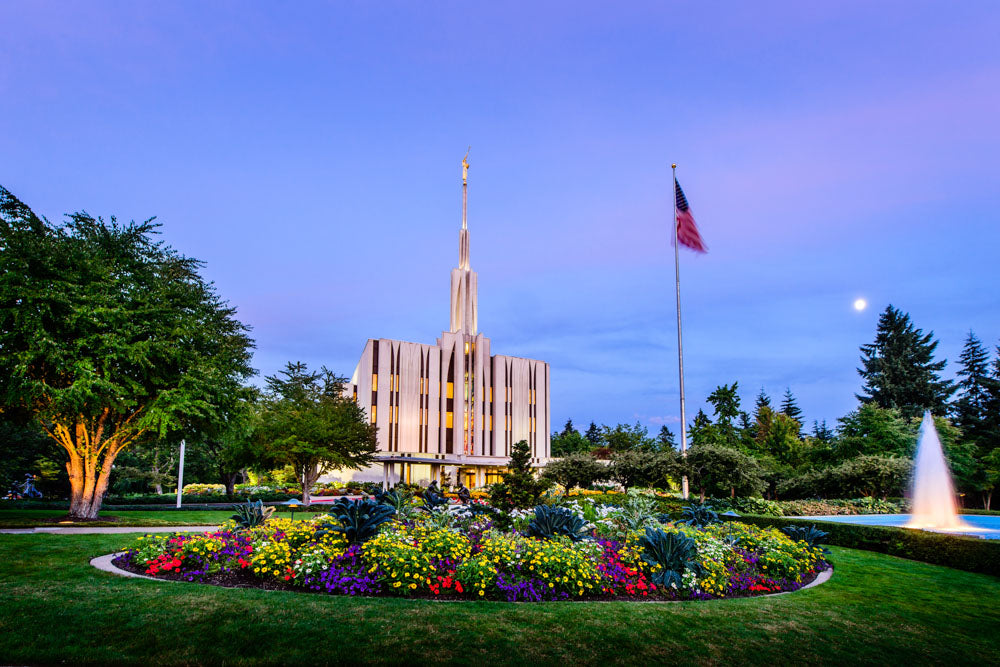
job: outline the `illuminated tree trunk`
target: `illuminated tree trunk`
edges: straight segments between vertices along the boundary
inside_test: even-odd
[[[310,492],[311,488],[316,482],[321,475],[320,468],[317,464],[308,464],[299,468],[300,472],[300,479],[303,489],[303,496],[302,501],[304,505],[308,506],[311,501],[311,496]]]
[[[104,438],[109,411],[105,410],[97,421],[88,428],[87,422],[81,418],[69,427],[58,423],[46,431],[68,452],[69,460],[66,465],[71,489],[69,515],[73,520],[92,520],[97,517],[108,488],[113,465],[119,453],[140,434],[123,428],[131,420],[131,416],[116,429],[113,436]]]

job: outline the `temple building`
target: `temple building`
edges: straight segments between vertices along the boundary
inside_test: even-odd
[[[534,465],[543,465],[550,456],[550,370],[547,362],[492,353],[491,340],[478,330],[477,274],[470,267],[470,247],[467,214],[468,155],[462,162],[462,223],[459,239],[459,264],[451,271],[450,326],[433,345],[385,339],[368,339],[349,384],[345,387],[378,427],[377,465],[353,475],[356,480],[423,483],[449,476],[453,484],[460,480],[471,489],[500,479],[514,443],[524,439],[530,444]]]

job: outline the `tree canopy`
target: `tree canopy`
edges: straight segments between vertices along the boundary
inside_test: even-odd
[[[359,469],[372,463],[377,449],[376,428],[369,420],[363,408],[343,394],[344,379],[325,368],[311,373],[303,362],[290,363],[278,375],[266,377],[266,391],[261,403],[258,437],[266,457],[275,463],[292,465],[303,488],[303,503],[309,504],[310,488],[323,473],[336,469]]]
[[[201,264],[155,239],[159,227],[151,220],[122,224],[80,212],[69,215],[64,225],[54,225],[38,216],[0,186],[0,400],[6,409],[27,413],[66,452],[71,491],[71,516],[92,519],[99,511],[117,454],[144,438],[180,430],[199,418],[209,417],[218,409],[220,388],[250,376],[251,339],[235,312],[198,273]]]
[[[861,346],[861,367],[858,371],[863,380],[863,393],[858,395],[859,400],[886,409],[897,409],[904,418],[919,416],[925,409],[937,414],[946,414],[947,403],[954,390],[952,382],[941,379],[939,374],[946,365],[946,360],[934,361],[934,353],[938,343],[933,337],[933,332],[925,334],[913,325],[909,315],[889,305],[879,318],[875,341]]]

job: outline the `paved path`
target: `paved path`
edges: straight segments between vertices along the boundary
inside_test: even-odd
[[[162,532],[202,532],[216,530],[219,526],[159,526],[137,527],[114,526],[104,527],[99,526],[91,527],[68,527],[44,527],[9,529],[0,529],[0,534],[36,534],[40,533],[51,534],[68,534],[72,535],[89,534],[147,533]]]

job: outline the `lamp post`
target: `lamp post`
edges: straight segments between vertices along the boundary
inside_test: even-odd
[[[303,502],[297,499],[293,498],[288,500],[280,504],[288,505],[291,511],[291,520],[294,521],[294,512],[296,508],[305,506]]]

